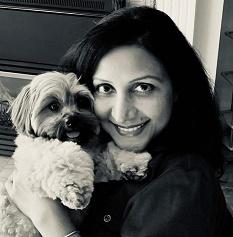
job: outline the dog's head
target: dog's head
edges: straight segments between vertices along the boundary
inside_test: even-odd
[[[57,72],[48,72],[34,77],[31,83],[24,87],[12,104],[11,109],[11,117],[16,129],[19,133],[31,136],[40,136],[50,138],[57,138],[62,141],[71,141],[78,142],[79,144],[87,142],[96,134],[99,128],[98,122],[93,112],[93,98],[89,90],[83,85],[79,84],[77,77],[73,73],[65,74],[67,75]]]

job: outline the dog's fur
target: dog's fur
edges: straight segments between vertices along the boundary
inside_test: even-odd
[[[12,120],[19,134],[16,140],[17,148],[13,156],[17,172],[21,172],[26,178],[27,185],[36,193],[40,196],[55,199],[60,199],[63,204],[69,208],[74,209],[83,209],[88,205],[93,191],[93,182],[105,182],[109,180],[118,180],[126,177],[140,178],[146,175],[147,164],[151,157],[148,153],[137,154],[121,150],[115,146],[112,141],[102,153],[97,148],[102,146],[98,139],[99,124],[93,112],[93,98],[90,92],[84,85],[80,85],[74,73],[64,74],[56,72],[49,72],[35,77],[30,84],[25,87],[13,102],[11,110]],[[8,237],[9,236],[26,237],[39,235],[29,219],[22,214],[9,200],[8,195],[3,187],[0,196],[0,236]]]

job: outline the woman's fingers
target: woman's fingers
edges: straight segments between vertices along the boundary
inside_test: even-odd
[[[5,181],[5,186],[8,193],[11,198],[14,199],[14,197],[17,193],[15,192],[18,191],[19,187],[21,187],[21,182],[20,177],[19,177],[17,172],[15,170],[8,178],[6,182]]]
[[[8,195],[9,193],[10,198],[12,198],[13,184],[13,175],[9,176],[9,177],[5,183],[5,187],[7,191]]]
[[[10,200],[15,203],[15,204],[26,216],[31,217],[32,211],[31,211],[34,204],[35,206],[37,199],[39,199],[30,189],[25,183],[22,178],[22,175],[18,175],[20,174],[18,172],[14,172],[8,179],[5,183],[5,187],[8,193]]]
[[[25,177],[18,172],[9,177],[5,184],[6,189],[9,195],[10,200],[15,203],[16,206],[32,221],[34,225],[43,236],[64,236],[68,233],[75,229],[74,228],[66,211],[62,205],[59,201],[41,197],[36,193],[32,191],[25,181]]]

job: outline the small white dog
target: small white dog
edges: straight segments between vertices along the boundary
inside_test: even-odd
[[[65,74],[54,72],[49,72],[35,77],[30,84],[24,87],[12,104],[12,120],[19,135],[16,140],[17,148],[13,156],[16,170],[26,177],[25,181],[33,191],[42,197],[48,197],[54,199],[59,199],[66,206],[71,209],[84,209],[89,203],[93,190],[93,183],[121,179],[129,174],[133,178],[142,178],[146,176],[147,165],[151,157],[148,153],[137,154],[121,150],[115,146],[112,142],[108,144],[106,149],[102,151],[101,143],[98,139],[99,124],[93,112],[93,98],[89,90],[83,85],[79,83],[77,78],[74,73]],[[3,187],[0,194],[0,237],[6,237],[10,236],[25,237],[40,235],[29,219],[22,214],[13,203],[10,202],[7,193]]]

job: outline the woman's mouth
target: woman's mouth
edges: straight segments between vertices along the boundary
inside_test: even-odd
[[[123,136],[135,136],[141,133],[148,121],[137,125],[133,125],[125,127],[126,126],[122,126],[115,124],[114,125],[118,133]]]

